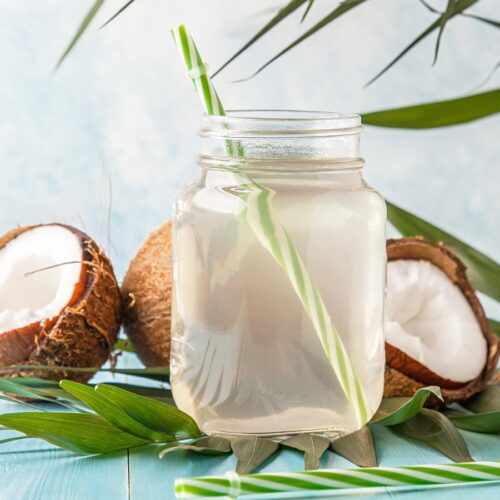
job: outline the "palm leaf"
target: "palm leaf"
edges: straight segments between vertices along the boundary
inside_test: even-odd
[[[500,411],[492,411],[494,412],[475,414],[464,414],[452,413],[447,415],[454,425],[458,428],[475,432],[491,434],[495,434],[500,433]]]
[[[16,398],[16,397],[4,394],[0,394],[0,401],[5,401],[20,405],[40,412],[40,408],[21,399]],[[42,411],[46,411],[44,410],[42,409]]]
[[[474,396],[461,404],[467,408],[467,409],[476,413],[481,413],[500,412],[500,383],[489,385],[479,393]]]
[[[301,6],[309,0],[290,0],[283,8],[279,10],[277,14],[256,34],[242,47],[220,67],[213,73],[212,78],[216,76],[219,73],[240,55],[264,35]]]
[[[295,449],[304,452],[304,466],[305,470],[314,470],[320,468],[320,458],[330,445],[330,441],[325,437],[309,434],[298,434],[287,439],[281,442],[281,445]]]
[[[310,11],[314,2],[314,0],[308,0],[308,3],[305,10],[303,15],[301,19],[301,23],[305,20],[307,16]]]
[[[440,19],[438,36],[436,41],[434,58],[433,65],[435,65],[437,61],[441,40],[444,29],[447,22],[453,15],[455,7],[456,0],[448,0],[447,6],[444,12],[441,16]]]
[[[500,21],[495,20],[493,19],[487,18],[473,14],[467,13],[465,13],[461,14],[465,17],[471,18],[491,25],[497,28],[500,28]]]
[[[60,385],[64,390],[76,397],[86,405],[102,417],[111,425],[127,433],[149,441],[158,442],[173,441],[175,438],[171,433],[159,432],[144,425],[139,421],[128,414],[124,409],[114,402],[87,385],[67,380],[63,380]]]
[[[259,437],[240,437],[231,442],[232,449],[237,459],[237,463],[236,472],[239,474],[249,474],[279,449],[279,445],[270,439]]]
[[[331,441],[330,446],[331,450],[347,459],[351,462],[362,467],[378,467],[376,451],[373,435],[368,425],[359,430]]]
[[[457,0],[453,5],[453,12],[448,14],[444,13],[416,38],[408,45],[388,64],[371,79],[366,85],[367,86],[372,84],[393,66],[412,49],[435,30],[441,27],[443,23],[443,19],[447,16],[445,22],[458,14],[462,13],[466,9],[474,4],[479,0]]]
[[[461,12],[461,16],[470,18],[484,22],[500,29],[500,22],[496,20],[473,14],[469,13]],[[430,11],[437,14],[444,14],[441,12],[430,5],[424,0],[420,0],[420,3],[426,7]]]
[[[432,128],[456,125],[476,120],[500,112],[500,88],[489,91],[444,101],[419,104],[405,107],[378,111],[362,114],[363,124],[382,127],[414,129]]]
[[[428,386],[430,387],[421,388],[416,391],[412,398],[402,397],[384,398],[381,403],[379,408],[370,423],[374,423],[389,426],[400,424],[412,418],[420,412],[428,398],[432,395],[436,398],[442,401],[442,396],[439,387],[435,386]]]
[[[102,6],[105,0],[96,0],[93,4],[82,21],[77,30],[66,49],[60,57],[56,65],[56,69],[58,68],[67,56],[77,43],[92,21]]]
[[[421,236],[435,243],[442,243],[456,254],[463,261],[467,268],[467,275],[473,286],[482,292],[490,296],[500,302],[500,265],[489,257],[445,231],[418,217],[387,201],[388,218],[394,227],[404,236]]]
[[[368,0],[347,0],[342,3],[319,22],[312,27],[302,35],[259,68],[250,78],[254,77],[279,58],[308,38],[347,12]],[[237,53],[233,58],[239,54]]]
[[[0,424],[8,428],[45,441],[75,453],[92,454],[106,453],[141,445],[149,443],[142,439],[124,432],[112,426],[100,416],[91,414],[50,412],[44,413],[28,412],[0,415]]]
[[[469,462],[474,461],[467,448],[465,441],[447,417],[437,411],[428,409],[422,409],[420,413],[404,423],[391,427],[391,428],[408,437],[424,442],[450,458],[457,462]]]
[[[420,0],[420,3],[425,7],[431,12],[436,13],[440,13],[440,11],[439,11],[433,7],[424,0]]]
[[[135,0],[129,0],[112,16],[101,26],[101,29],[105,27],[107,25],[117,17],[131,5]]]
[[[173,406],[169,405],[157,400],[138,395],[115,386],[111,386],[106,384],[102,384],[95,387],[97,394],[105,398],[125,412],[130,417],[146,427],[158,433],[172,435],[179,439],[186,438],[195,438],[201,436],[201,432],[193,418],[189,415]]]
[[[39,389],[26,386],[21,383],[8,379],[0,379],[0,392],[6,393],[3,397],[12,397],[12,394],[32,400],[56,404],[72,410],[80,411],[80,408],[74,405],[71,401],[46,395]]]

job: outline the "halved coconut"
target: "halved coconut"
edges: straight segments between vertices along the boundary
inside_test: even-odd
[[[388,260],[385,334],[386,338],[386,374],[384,396],[410,396],[419,388],[428,385],[437,385],[441,387],[446,402],[466,399],[483,388],[493,374],[498,358],[498,338],[489,333],[488,322],[482,307],[473,289],[467,280],[465,266],[454,254],[444,247],[419,238],[404,238],[387,241]]]
[[[149,235],[131,262],[122,285],[122,291],[123,301],[125,305],[124,320],[125,331],[141,361],[147,366],[168,366],[170,358],[172,270],[172,221],[168,221]]]
[[[118,285],[110,262],[92,239],[73,227],[57,224],[20,227],[0,237],[0,366],[23,365],[46,365],[88,367],[99,367],[107,360],[113,348],[119,328],[121,303]],[[11,370],[7,373],[2,371],[3,376],[27,375],[56,379],[69,378],[76,380],[88,380],[92,374],[60,371]]]

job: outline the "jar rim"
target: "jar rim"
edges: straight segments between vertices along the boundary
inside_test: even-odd
[[[263,135],[350,135],[359,134],[361,130],[361,117],[357,114],[326,111],[305,110],[269,109],[236,109],[227,111],[225,115],[202,115],[200,132],[202,136],[214,135],[228,137]]]

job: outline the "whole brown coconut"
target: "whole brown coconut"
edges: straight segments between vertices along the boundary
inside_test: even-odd
[[[441,270],[462,293],[473,312],[486,343],[487,349],[483,368],[480,374],[471,380],[459,382],[440,376],[424,365],[393,345],[386,342],[386,363],[384,397],[405,396],[412,396],[416,390],[428,385],[437,385],[441,387],[445,403],[466,399],[483,389],[493,375],[499,356],[498,337],[490,333],[487,318],[474,290],[467,279],[465,266],[450,250],[420,238],[389,239],[387,245],[388,261],[406,260],[413,261],[427,261]],[[441,332],[447,334],[453,343],[453,332]],[[447,351],[438,354],[444,358],[449,355]],[[458,365],[461,361],[450,360]],[[463,353],[466,358],[468,353]]]
[[[152,232],[132,260],[122,285],[122,296],[125,307],[124,318],[125,331],[141,361],[147,366],[168,366],[170,358],[172,270],[172,225],[170,220]]]
[[[79,266],[75,272],[77,277],[74,283],[69,283],[69,300],[52,315],[27,324],[19,325],[12,329],[2,328],[0,332],[0,366],[23,365],[42,365],[62,367],[99,367],[109,358],[116,340],[120,324],[121,298],[111,263],[94,241],[84,233],[70,226],[59,224],[49,224],[23,227],[11,231],[0,238],[0,253],[9,251],[14,261],[14,266],[27,266],[26,262],[15,258],[17,253],[23,252],[32,237],[44,245],[36,246],[37,252],[34,262],[40,258],[40,246],[49,247],[59,243],[48,241],[55,231],[65,235],[66,241],[72,240],[76,248],[81,248],[72,262],[59,262],[41,269],[35,267],[32,272],[25,273],[24,277],[36,274],[43,282],[45,275],[57,269]],[[58,380],[64,378],[80,381],[87,381],[94,374],[60,370],[38,370],[16,369],[1,373],[3,377],[24,376],[33,376]],[[31,291],[36,300],[37,293],[42,294],[40,290]],[[14,269],[11,274],[19,273],[19,269]],[[19,283],[19,275],[12,278]],[[2,308],[0,299],[0,314]]]

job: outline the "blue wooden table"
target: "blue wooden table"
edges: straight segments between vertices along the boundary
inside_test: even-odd
[[[127,500],[172,499],[174,480],[178,477],[220,474],[235,468],[234,456],[210,457],[197,455],[184,451],[169,454],[162,461],[157,457],[161,447],[145,447],[98,457],[77,456],[38,440],[27,439],[0,445],[0,500]],[[413,489],[393,489],[361,490],[337,493],[334,497],[366,497],[377,499],[422,499],[431,494],[433,499],[439,492],[439,499],[449,499],[500,498],[500,481],[488,484],[453,486]],[[386,427],[373,426],[380,465],[400,465],[434,463],[449,463],[446,458],[424,445],[402,439]],[[476,460],[500,460],[500,436],[484,435],[462,431],[472,455]],[[303,458],[301,454],[292,450],[284,450],[267,462],[261,470],[270,471],[303,470]],[[351,463],[328,451],[322,459],[322,467],[353,467]],[[14,404],[1,402],[0,412],[26,411]],[[9,437],[11,431],[2,431],[1,438]]]
[[[102,456],[78,456],[55,447],[40,440],[26,439],[0,445],[0,500],[145,500],[174,499],[174,482],[176,478],[207,475],[220,475],[235,468],[236,462],[233,455],[213,457],[182,451],[171,453],[161,460],[158,456],[162,446],[148,446]],[[378,500],[400,498],[405,500],[422,499],[430,493],[439,493],[439,500],[469,500],[477,498],[500,499],[500,481],[488,484],[481,484],[398,490],[393,488],[372,490],[345,491],[336,493],[334,497],[348,498],[367,497]],[[425,445],[399,437],[388,428],[380,426],[372,426],[376,444],[379,464],[388,466],[439,463],[450,463],[449,459]],[[460,431],[465,438],[472,456],[477,460],[500,460],[500,436]],[[303,454],[287,448],[273,456],[259,471],[274,472],[303,470]],[[355,467],[352,463],[327,450],[321,461],[321,467]],[[30,409],[11,403],[0,401],[0,413],[26,411]],[[134,356],[124,354],[120,360],[120,367],[135,368],[141,366]],[[123,376],[114,376],[113,381],[148,384],[145,380]],[[93,382],[109,382],[110,376],[102,373],[93,378]],[[2,430],[0,440],[17,434]],[[52,410],[63,411],[63,408],[50,406]]]

